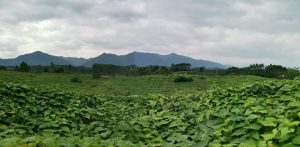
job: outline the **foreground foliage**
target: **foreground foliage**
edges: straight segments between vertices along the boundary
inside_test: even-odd
[[[0,84],[0,146],[100,146],[198,146],[269,146],[295,146],[300,145],[300,81],[295,81],[269,82],[257,83],[239,88],[213,89],[202,95],[176,95],[168,97],[161,95],[115,97],[85,95],[53,90],[33,89],[26,86],[4,83]]]

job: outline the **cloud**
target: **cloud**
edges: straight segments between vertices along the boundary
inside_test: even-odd
[[[281,1],[277,0],[264,1],[260,0],[247,1],[231,0],[222,1],[216,0],[136,0],[84,0],[26,0],[20,1],[0,0],[0,58],[10,58],[22,54],[38,50],[57,55],[85,57],[93,57],[105,52],[123,54],[133,51],[155,52],[166,54],[173,52],[197,58],[205,59],[238,66],[244,66],[251,63],[265,63],[282,64],[288,66],[298,66],[300,53],[299,47],[300,29],[299,7],[300,2],[296,0]]]

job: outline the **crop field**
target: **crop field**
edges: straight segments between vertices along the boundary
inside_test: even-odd
[[[202,94],[187,94],[168,96],[154,94],[143,96],[100,96],[81,94],[59,90],[40,89],[9,83],[0,83],[0,146],[10,147],[25,146],[95,146],[182,146],[194,146],[200,147],[209,146],[213,147],[226,146],[238,146],[253,147],[258,146],[267,147],[283,146],[287,147],[300,145],[300,81],[268,81],[255,83],[237,88],[230,87],[224,88],[214,88]]]
[[[202,92],[207,90],[213,87],[226,87],[227,85],[236,86],[253,83],[252,82],[269,80],[270,79],[253,76],[230,76],[198,75],[187,75],[193,77],[193,82],[185,83],[174,83],[174,80],[177,75],[160,75],[138,76],[111,76],[103,77],[99,79],[92,79],[91,75],[87,74],[50,73],[23,73],[11,71],[0,71],[0,81],[18,83],[25,84],[32,87],[37,88],[48,88],[53,89],[53,88],[79,92],[80,93],[87,93],[99,95],[146,95],[149,93],[158,93],[168,95],[173,95],[174,93],[185,94],[189,94]],[[82,83],[74,83],[70,82],[72,77],[79,77],[82,81]]]
[[[183,83],[175,83],[174,79],[180,74],[141,76],[106,76],[99,79],[92,79],[90,74],[46,73],[23,73],[3,70],[0,74],[0,147],[34,147],[38,146],[47,147],[61,146],[65,147],[118,146],[122,147],[147,146],[167,147],[172,146],[185,147],[189,146],[204,147],[217,147],[224,146],[233,147],[237,146],[252,147],[273,147],[280,146],[289,147],[300,146],[300,80],[277,80],[251,76],[225,76],[203,75],[185,75],[193,78],[193,82]],[[82,82],[75,83],[70,81],[74,77],[78,77]]]

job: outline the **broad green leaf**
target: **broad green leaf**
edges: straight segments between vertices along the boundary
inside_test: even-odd
[[[239,128],[241,129],[238,129],[233,132],[231,136],[240,136],[246,134],[246,132],[247,130],[243,128]]]
[[[169,126],[170,128],[180,126],[183,124],[180,120],[174,120],[176,121],[172,121]]]
[[[248,139],[246,140],[242,143],[238,146],[251,147],[256,147],[258,143],[258,142],[252,139]]]
[[[288,92],[293,90],[293,86],[291,85],[286,85],[279,89],[279,90],[283,91]]]
[[[43,146],[50,146],[48,147],[52,146],[50,147],[59,146],[58,144],[57,137],[55,136],[53,137],[48,137],[43,140],[42,141]]]
[[[272,130],[273,136],[276,136],[278,134],[278,130],[279,129],[275,128]]]
[[[267,117],[267,118],[259,120],[257,121],[260,123],[264,126],[274,127],[278,124],[275,123],[276,119],[272,117]]]
[[[194,147],[206,147],[208,145],[209,141],[210,140],[201,140],[201,141],[191,146]]]
[[[282,147],[298,147],[298,146],[291,143],[287,143],[287,144],[282,145]]]
[[[288,134],[293,132],[296,131],[292,128],[286,127],[282,127],[284,128],[281,128],[280,133],[280,137],[282,138],[287,136],[285,135],[289,135]]]
[[[66,126],[65,126],[60,129],[66,132],[69,133],[70,133],[70,128]]]
[[[244,116],[247,116],[251,114],[252,112],[253,114],[253,110],[247,109],[244,114]]]
[[[300,123],[300,121],[291,121],[293,122],[289,122],[286,124],[290,127],[294,126],[298,126]]]
[[[259,140],[259,133],[257,132],[253,132],[251,135],[252,138],[256,140]]]
[[[155,126],[159,126],[168,124],[170,121],[168,120],[162,120],[160,121],[156,123],[155,122]]]
[[[265,141],[259,141],[258,143],[258,147],[267,147],[267,142]]]
[[[292,139],[292,143],[296,145],[300,145],[300,135],[298,135]]]
[[[158,101],[150,100],[150,105],[152,108],[156,106],[157,102]]]
[[[298,101],[294,101],[290,102],[287,106],[287,107],[292,108],[296,107],[300,107],[300,102]]]
[[[255,119],[260,117],[261,116],[254,114],[252,114],[247,117],[245,118],[248,120],[250,120]]]
[[[103,138],[107,138],[110,134],[111,135],[112,132],[109,130],[105,132],[100,134]]]
[[[261,135],[265,141],[271,140],[274,136],[275,137],[273,133],[266,133]]]
[[[252,123],[249,125],[244,127],[245,129],[258,130],[262,127],[260,124],[256,123]]]

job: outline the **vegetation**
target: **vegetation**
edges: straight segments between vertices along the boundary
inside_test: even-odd
[[[100,75],[111,75],[122,74],[126,73],[126,67],[116,65],[106,64],[93,64],[92,69],[93,78],[100,78]]]
[[[206,75],[253,75],[263,77],[281,79],[294,79],[295,77],[300,75],[300,71],[295,68],[290,68],[284,67],[280,65],[273,65],[271,64],[267,66],[263,64],[251,64],[250,66],[241,68],[235,67],[231,67],[227,69],[206,69],[205,67],[191,68],[191,64],[187,63],[182,63],[178,64],[172,64],[171,67],[157,66],[140,67],[132,66],[122,66],[102,64],[94,64],[93,69],[93,77],[98,78],[102,75],[125,75],[134,76],[147,75],[168,74],[180,72],[184,72],[189,74]]]
[[[82,83],[82,80],[78,77],[73,77],[71,80],[71,82],[76,83]]]
[[[102,76],[114,76],[118,75],[129,76],[134,76],[157,75],[165,75],[177,73],[179,72],[182,73],[198,75],[251,75],[270,78],[283,79],[294,79],[295,77],[300,75],[300,71],[296,68],[290,68],[279,65],[273,65],[271,64],[266,66],[263,64],[252,64],[249,66],[240,68],[236,67],[231,67],[227,69],[210,68],[200,67],[191,68],[191,64],[187,63],[172,64],[170,67],[164,66],[155,66],[155,65],[143,67],[138,67],[134,65],[130,66],[123,66],[107,64],[93,64],[92,68],[86,67],[78,67],[70,65],[56,65],[52,63],[50,66],[43,66],[37,65],[29,67],[26,63],[23,63],[22,71],[44,72],[59,73],[87,73],[92,74],[93,79],[98,79]],[[9,67],[0,67],[0,70],[13,70],[20,71],[19,66],[13,67],[7,66]]]
[[[179,71],[190,71],[191,69],[191,64],[189,63],[182,63],[178,64],[172,64],[170,68],[170,70],[174,72]]]
[[[52,64],[49,66],[31,66],[33,71],[38,72],[43,72],[60,73],[91,73],[91,69],[86,67],[78,67],[70,65],[58,65]]]
[[[179,83],[182,82],[192,82],[193,80],[193,78],[184,76],[179,76],[175,78],[174,81],[175,82]]]
[[[0,71],[6,71],[7,70],[6,66],[4,66],[0,65]]]
[[[29,72],[30,70],[30,66],[26,63],[23,61],[20,65],[20,67],[16,67],[17,69],[16,70],[20,72]]]
[[[298,69],[291,68],[287,68],[280,65],[275,65],[269,64],[271,65],[266,66],[263,64],[252,64],[252,65],[242,68],[232,67],[226,70],[226,74],[246,75],[254,75],[258,76],[271,78],[286,79],[294,79],[295,77],[300,75],[300,73]]]
[[[300,132],[300,84],[298,70],[275,65],[254,64],[244,68],[233,67],[226,70],[199,68],[191,69],[189,64],[175,64],[170,68],[159,66],[138,67],[134,66],[122,66],[95,64],[92,69],[70,66],[72,65],[28,66],[25,62],[17,69],[24,72],[6,71],[0,72],[0,88],[0,146],[10,147],[21,146],[300,146]],[[281,79],[296,79],[294,80],[278,80],[261,77],[267,77]]]
[[[223,145],[232,146],[299,146],[300,134],[299,130],[300,104],[300,81],[269,81],[242,86],[238,88],[229,87],[223,89],[215,88],[202,95],[179,95],[167,96],[156,94],[145,96],[136,96],[122,97],[86,95],[54,90],[35,89],[24,86],[7,83],[0,84],[0,146],[115,146],[219,146]]]
[[[26,84],[32,87],[37,88],[53,88],[62,89],[70,91],[89,93],[101,95],[130,95],[134,94],[141,95],[146,95],[149,93],[159,93],[163,94],[168,95],[176,93],[189,94],[203,92],[209,89],[213,86],[220,87],[224,87],[227,85],[240,85],[244,83],[252,83],[257,81],[261,81],[270,80],[270,79],[253,76],[219,75],[194,75],[182,73],[169,74],[165,75],[128,76],[121,75],[111,76],[102,76],[98,79],[92,79],[90,74],[72,73],[67,72],[63,73],[33,72],[23,73],[12,71],[0,72],[0,80],[7,82],[19,83]],[[175,83],[174,80],[178,75],[183,76],[193,77],[193,82],[183,83]],[[83,83],[79,84],[70,82],[72,77],[77,77],[81,79]]]
[[[134,76],[151,75],[166,74],[170,73],[169,69],[167,67],[163,66],[151,66],[143,67],[129,66],[123,66],[107,64],[93,64],[92,69],[92,77],[95,79],[100,78],[101,75],[119,75]]]

